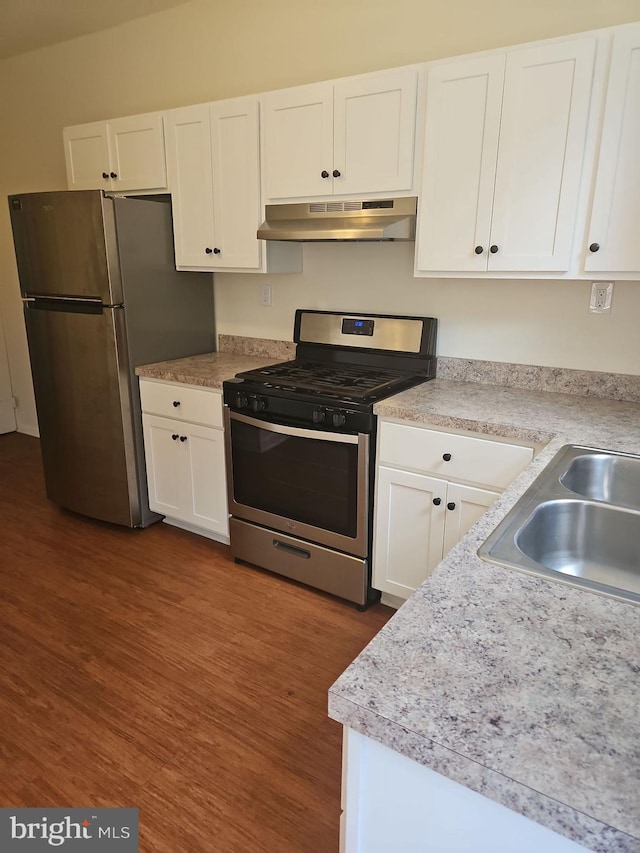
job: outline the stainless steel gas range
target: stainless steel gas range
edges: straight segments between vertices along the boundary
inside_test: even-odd
[[[437,320],[433,318],[297,310],[293,337],[297,345],[295,360],[238,374],[224,384],[231,551],[234,557],[357,603],[362,609],[379,597],[371,587],[371,552],[376,432],[375,402],[435,377]]]

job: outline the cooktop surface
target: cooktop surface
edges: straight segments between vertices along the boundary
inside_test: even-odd
[[[236,378],[246,380],[248,384],[261,386],[266,394],[272,388],[281,391],[289,391],[293,394],[314,394],[335,399],[374,402],[396,392],[405,386],[426,380],[426,376],[368,366],[327,363],[305,362],[293,360],[237,374]]]

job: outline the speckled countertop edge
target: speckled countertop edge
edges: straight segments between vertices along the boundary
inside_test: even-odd
[[[477,557],[477,549],[564,443],[574,443],[640,453],[640,405],[633,403],[437,379],[375,405],[379,416],[545,445],[531,463],[337,681],[329,692],[329,716],[597,852],[640,851],[640,740],[637,639],[640,635],[640,607],[561,584],[485,563]],[[563,750],[563,739],[578,728],[587,743],[574,743],[577,766],[565,760],[572,749]],[[582,654],[595,640],[613,648],[610,661],[597,648],[591,657]],[[452,628],[461,612],[471,621],[474,646],[466,644],[466,623]],[[597,729],[598,720],[608,727],[607,713],[618,725],[610,740]],[[616,672],[599,673],[621,688],[608,691],[597,675],[603,666]],[[572,661],[580,668],[579,684],[565,667]],[[487,698],[478,686],[497,676]],[[513,647],[524,661],[522,672],[514,662]],[[530,674],[537,665],[542,674],[538,683]],[[520,707],[524,690],[532,709]],[[552,632],[555,625],[563,625],[560,639]],[[455,721],[447,720],[447,712],[455,706]],[[619,778],[626,751],[625,780]],[[474,656],[478,647],[484,649],[487,657]],[[493,698],[503,713],[490,709]],[[433,667],[439,653],[446,661]],[[585,705],[582,717],[576,694]],[[447,689],[448,678],[459,687]],[[526,645],[539,647],[535,655]]]

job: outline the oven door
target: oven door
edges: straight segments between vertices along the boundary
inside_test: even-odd
[[[232,516],[357,556],[365,557],[367,552],[368,518],[369,434],[341,434],[272,423],[234,412],[225,407],[226,430],[225,434],[229,509]]]

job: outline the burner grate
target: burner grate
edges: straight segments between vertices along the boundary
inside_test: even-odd
[[[361,398],[385,392],[396,384],[406,379],[406,373],[363,366],[352,366],[318,363],[309,363],[292,361],[274,365],[240,374],[240,376],[264,383],[269,386],[294,391],[304,391],[336,397],[350,398]]]

